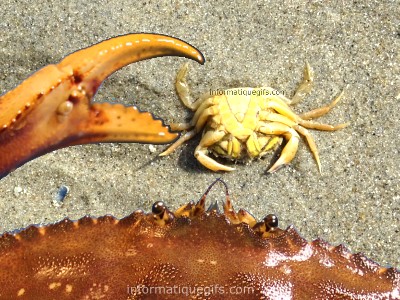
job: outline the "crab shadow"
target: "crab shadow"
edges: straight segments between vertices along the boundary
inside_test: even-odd
[[[194,155],[195,149],[199,144],[201,139],[201,135],[200,133],[192,139],[187,142],[178,149],[179,153],[178,158],[178,166],[185,171],[190,173],[194,173],[205,174],[211,171],[205,167],[198,161]]]

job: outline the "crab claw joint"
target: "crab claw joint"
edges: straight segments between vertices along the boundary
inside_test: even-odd
[[[58,65],[49,65],[38,71],[13,90],[0,97],[0,179],[29,160],[54,150],[73,145],[103,142],[169,143],[176,139],[178,134],[170,132],[169,127],[164,125],[162,121],[154,118],[150,113],[140,111],[135,107],[126,107],[120,104],[113,105],[106,103],[91,104],[91,100],[102,82],[115,71],[131,63],[160,56],[180,56],[192,59],[202,64],[204,63],[204,57],[197,49],[178,39],[158,34],[131,34],[113,38],[76,52],[66,57]]]

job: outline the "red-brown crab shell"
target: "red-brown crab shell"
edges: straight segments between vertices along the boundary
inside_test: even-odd
[[[31,226],[15,234],[6,233],[0,237],[0,299],[229,299],[400,299],[400,272],[393,268],[383,268],[361,254],[351,254],[341,245],[334,247],[319,239],[309,242],[302,238],[292,226],[283,231],[277,227],[277,219],[271,214],[258,224],[252,216],[243,210],[233,211],[228,195],[224,204],[224,213],[219,213],[215,206],[205,212],[205,196],[196,204],[190,203],[171,213],[160,201],[153,206],[153,212],[148,214],[138,211],[123,219],[119,220],[111,216],[106,216],[95,219],[87,216],[77,221],[64,220],[58,223],[42,227]]]

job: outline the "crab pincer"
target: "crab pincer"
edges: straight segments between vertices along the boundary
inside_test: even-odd
[[[91,100],[101,84],[106,78],[117,70],[131,63],[160,56],[180,56],[192,59],[200,63],[204,63],[204,57],[199,51],[182,40],[159,34],[130,34],[122,36],[115,37],[69,55],[56,65],[49,65],[35,73],[13,90],[0,97],[0,179],[29,160],[56,149],[81,144],[104,142],[134,142],[159,144],[171,142],[177,138],[179,134],[170,132],[169,127],[164,125],[162,121],[153,117],[149,112],[141,112],[135,107],[126,107],[120,104],[97,103],[93,104]]]

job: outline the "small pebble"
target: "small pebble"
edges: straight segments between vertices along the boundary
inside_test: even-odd
[[[16,186],[14,189],[14,194],[16,197],[19,196],[19,195],[23,190],[20,186]]]
[[[67,186],[61,185],[60,188],[53,193],[53,205],[57,207],[61,207],[63,204],[65,199],[69,192],[69,187]]]
[[[149,149],[151,153],[153,153],[158,149],[153,145],[149,145]]]

